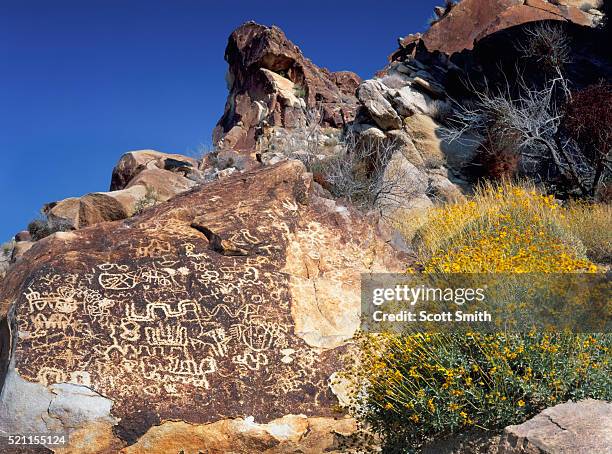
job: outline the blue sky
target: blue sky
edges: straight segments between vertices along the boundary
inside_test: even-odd
[[[210,144],[212,128],[222,113],[226,95],[224,50],[228,36],[235,27],[248,20],[280,26],[315,64],[334,70],[352,70],[367,78],[386,64],[386,56],[396,48],[396,37],[425,29],[436,2],[384,0],[374,2],[330,1],[291,2],[272,0],[263,1],[119,0],[0,0],[0,195],[2,206],[0,221],[0,242],[8,240],[38,214],[43,203],[92,192],[108,190],[112,168],[123,152],[146,148],[175,153],[194,153],[200,144]]]

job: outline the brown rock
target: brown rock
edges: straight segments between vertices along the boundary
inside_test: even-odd
[[[531,453],[538,454],[574,454],[607,453],[612,452],[612,403],[589,399],[582,401],[565,403],[549,408],[523,424],[506,427],[500,443],[499,454],[507,454]]]
[[[360,77],[356,74],[352,72],[348,71],[340,71],[331,73],[331,77],[334,82],[342,92],[348,95],[352,96],[356,96],[356,91],[358,87],[362,81]]]
[[[357,75],[349,72],[332,73],[315,65],[303,56],[299,48],[289,41],[279,28],[260,25],[253,22],[247,22],[239,27],[230,35],[225,53],[229,68],[227,79],[230,90],[223,115],[213,133],[213,143],[224,148],[253,151],[259,131],[264,125],[292,128],[302,126],[305,121],[304,109],[321,108],[323,126],[340,127],[354,118],[357,105],[354,90],[360,79]]]
[[[580,25],[591,26],[592,22],[590,16],[575,6],[567,4],[559,5],[543,0],[463,0],[454,7],[451,12],[432,25],[422,38],[426,48],[431,52],[437,51],[451,55],[466,49],[471,50],[478,41],[498,31],[530,22],[545,20],[553,20],[570,21]]]
[[[29,231],[25,230],[26,231],[22,231],[18,232],[15,236],[15,240],[16,242],[25,241],[30,241],[32,240],[31,235]]]
[[[76,229],[81,228],[102,222],[118,220],[128,217],[128,214],[120,202],[106,193],[93,193],[77,198],[70,198],[57,202],[50,203],[44,206],[42,212],[53,222],[63,222]]]
[[[164,153],[153,150],[139,150],[125,153],[120,159],[113,170],[110,187],[110,191],[120,190],[126,188],[132,179],[143,170],[155,168],[168,170],[184,174],[190,168],[197,168],[197,160],[181,155]]]
[[[11,262],[15,262],[21,259],[21,258],[35,243],[31,241],[21,241],[15,243],[12,251],[11,258]]]
[[[344,452],[338,442],[352,431],[355,423],[336,410],[337,399],[330,387],[330,378],[341,366],[340,356],[360,322],[360,272],[399,271],[403,268],[394,251],[377,236],[374,226],[335,202],[314,195],[311,176],[298,161],[286,161],[274,166],[230,176],[183,194],[127,220],[98,224],[86,229],[54,234],[39,241],[11,267],[0,288],[0,307],[4,338],[8,326],[15,334],[10,356],[5,348],[0,357],[2,391],[0,395],[0,428],[40,432],[71,430],[76,444],[66,452],[77,452],[85,438],[101,445],[91,452],[117,452],[119,446],[132,446],[124,452],[197,452],[200,447],[209,452],[280,452]]]
[[[157,201],[165,201],[180,193],[188,190],[195,186],[195,182],[184,177],[178,174],[155,168],[144,170],[131,180],[127,187],[129,189],[139,185],[143,186],[153,192]]]

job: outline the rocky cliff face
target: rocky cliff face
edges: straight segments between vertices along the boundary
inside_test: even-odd
[[[333,73],[318,67],[302,55],[300,49],[288,39],[280,29],[249,22],[239,27],[230,36],[224,57],[229,65],[227,80],[229,92],[224,113],[213,133],[213,143],[222,148],[231,148],[241,150],[254,150],[259,135],[268,127],[298,128],[306,126],[305,110],[321,108],[322,124],[334,127],[342,127],[354,117],[357,102],[354,93],[361,79],[355,74],[347,71]]]
[[[313,452],[341,450],[341,439],[355,429],[354,422],[335,410],[338,400],[332,389],[332,376],[341,366],[341,356],[360,321],[360,272],[401,270],[397,256],[363,219],[331,200],[319,197],[310,177],[299,162],[289,161],[261,170],[232,176],[186,193],[128,220],[104,223],[71,232],[59,232],[37,242],[8,272],[0,293],[0,307],[3,314],[2,393],[0,400],[0,426],[14,432],[72,432],[71,452],[194,452],[195,447],[213,452],[255,452],[285,452],[298,443],[316,447]]]

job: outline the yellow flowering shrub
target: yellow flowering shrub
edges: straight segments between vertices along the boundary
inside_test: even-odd
[[[386,452],[412,452],[428,441],[449,435],[475,430],[488,431],[523,422],[545,408],[565,401],[589,398],[612,399],[611,335],[589,335],[546,334],[533,332],[528,334],[490,334],[470,333],[466,336],[450,334],[421,334],[402,336],[386,334],[374,335],[361,334],[357,338],[361,361],[348,375],[361,392],[353,397],[351,411],[382,438]]]
[[[471,201],[432,209],[427,216],[426,223],[416,234],[417,250],[426,272],[553,272],[596,271],[596,266],[587,259],[585,247],[564,225],[565,210],[558,205],[553,196],[542,195],[533,189],[505,184],[496,188],[490,185],[479,188]]]
[[[507,333],[490,334],[471,333],[467,335],[445,334],[359,334],[356,339],[360,359],[343,375],[353,384],[354,392],[350,407],[353,414],[382,438],[386,452],[415,452],[431,439],[477,430],[492,431],[523,422],[548,407],[565,401],[587,398],[612,399],[612,338],[610,334],[584,335],[565,333]],[[482,186],[469,201],[432,209],[413,235],[420,262],[419,269],[426,273],[443,272],[468,273],[486,272],[527,273],[598,272],[598,268],[586,255],[594,246],[583,239],[589,236],[577,227],[588,229],[579,219],[595,208],[563,208],[550,196],[542,195],[532,188],[503,184],[498,187]],[[609,218],[611,212],[601,209],[600,219]],[[408,227],[399,231],[410,232]]]

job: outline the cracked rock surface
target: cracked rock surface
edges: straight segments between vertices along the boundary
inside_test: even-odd
[[[312,178],[298,161],[285,161],[274,166],[237,174],[193,189],[129,219],[98,224],[86,229],[57,233],[35,243],[9,271],[0,290],[2,322],[0,429],[6,431],[71,432],[71,452],[199,452],[226,452],[230,445],[234,452],[290,452],[312,446],[311,452],[342,451],[341,442],[355,430],[355,422],[337,409],[338,400],[329,380],[342,365],[342,356],[360,321],[360,273],[402,270],[396,252],[378,237],[372,225],[351,211],[315,194]]]
[[[549,408],[523,424],[505,427],[499,450],[500,454],[517,454],[521,453],[546,454],[575,454],[608,453],[612,452],[612,403],[589,399],[582,401],[565,403]]]

